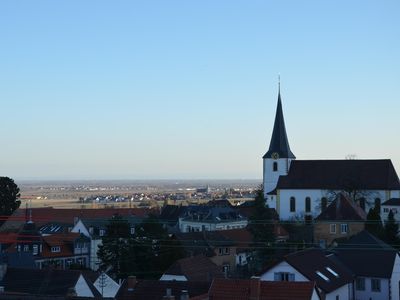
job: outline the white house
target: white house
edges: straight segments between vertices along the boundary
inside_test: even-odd
[[[388,216],[390,211],[392,211],[395,220],[398,224],[400,221],[400,198],[392,198],[382,203],[380,213],[382,221],[384,221],[388,220]]]
[[[182,217],[179,217],[179,228],[180,232],[190,232],[213,231],[235,229],[245,228],[248,223],[247,217],[243,216],[237,211],[231,208],[227,207],[199,206],[190,206]]]
[[[335,256],[355,275],[355,299],[360,300],[367,300],[371,299],[378,300],[388,300],[386,299],[397,300],[400,298],[400,292],[399,288],[400,282],[400,258],[397,250],[381,241],[366,231],[362,231],[345,242],[339,245],[334,250]]]
[[[353,300],[353,278],[352,273],[339,263],[329,257],[320,249],[309,249],[290,254],[285,257],[283,261],[271,267],[263,273],[260,277],[262,281],[288,281],[303,282],[314,281],[322,299],[331,300]]]
[[[99,247],[102,243],[102,239],[106,232],[107,225],[110,220],[98,219],[79,219],[76,223],[71,232],[81,233],[86,236],[90,238],[90,269],[97,271],[100,265],[100,261],[97,254]],[[141,218],[133,216],[124,217],[129,223],[131,227],[131,234],[134,234],[135,230],[135,225],[141,222]]]
[[[395,197],[400,197],[400,182],[392,163],[389,159],[377,160],[297,160],[289,146],[283,114],[281,96],[279,92],[274,126],[269,148],[263,157],[263,176],[264,196],[270,208],[275,208],[281,220],[302,219],[311,219],[318,216],[338,192],[346,192],[352,200],[357,201],[367,212],[369,208]]]

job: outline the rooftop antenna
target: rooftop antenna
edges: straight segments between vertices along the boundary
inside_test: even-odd
[[[29,201],[29,208],[30,206],[29,211],[29,222],[27,223],[33,223],[32,218],[32,211],[31,202],[31,198]]]

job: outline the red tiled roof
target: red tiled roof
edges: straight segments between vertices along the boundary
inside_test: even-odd
[[[251,299],[268,300],[310,300],[315,289],[315,282],[287,282],[259,281],[259,279],[215,279],[212,284],[209,291],[209,297],[214,300],[247,300]]]
[[[186,277],[188,281],[211,281],[213,278],[222,277],[224,276],[222,272],[220,267],[215,264],[207,257],[203,255],[199,255],[192,257],[184,258],[176,261],[164,274],[173,275],[182,275]]]
[[[96,219],[99,218],[111,218],[113,215],[118,214],[122,216],[132,216],[145,217],[151,213],[157,213],[156,210],[145,208],[115,208],[93,209],[58,209],[50,207],[44,208],[32,208],[32,221],[39,227],[47,223],[51,222],[68,223],[73,225],[76,218]],[[26,220],[26,209],[20,208],[14,212],[2,226],[2,231],[16,231]]]

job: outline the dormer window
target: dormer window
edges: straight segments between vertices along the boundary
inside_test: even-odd
[[[60,246],[55,246],[51,247],[51,252],[53,253],[57,253],[61,252],[61,250]]]
[[[278,171],[278,163],[277,162],[273,162],[273,170],[274,172]]]

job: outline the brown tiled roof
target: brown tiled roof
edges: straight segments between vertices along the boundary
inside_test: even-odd
[[[215,300],[248,300],[252,299],[267,300],[310,300],[315,289],[315,282],[284,282],[260,281],[257,279],[215,279],[210,287],[209,294],[210,299]],[[259,297],[257,298],[251,298],[253,297]]]
[[[321,249],[310,248],[287,255],[284,260],[301,273],[311,281],[315,281],[317,286],[324,291],[328,293],[348,283],[352,282],[353,276],[351,272],[333,259],[329,259]],[[317,272],[321,273],[327,280],[320,276]],[[339,276],[335,276],[329,269],[336,273]]]
[[[218,232],[227,239],[231,240],[236,247],[241,248],[246,248],[250,247],[253,242],[253,236],[249,230],[245,229],[233,229],[229,230],[222,230]]]
[[[208,258],[203,255],[198,255],[193,257],[185,258],[178,260],[170,267],[163,273],[170,275],[182,275],[186,277],[188,281],[210,281],[214,278],[223,277],[224,275],[220,267],[215,264]]]
[[[376,190],[396,190],[400,189],[400,182],[391,160],[387,159],[380,160],[292,160],[289,172],[287,176],[281,176],[278,181],[277,189],[316,189],[339,190],[345,190],[349,188]]]
[[[358,220],[361,221],[365,221],[367,216],[364,210],[343,194],[339,193],[336,198],[316,219],[318,221],[346,220],[350,220],[354,221]]]

